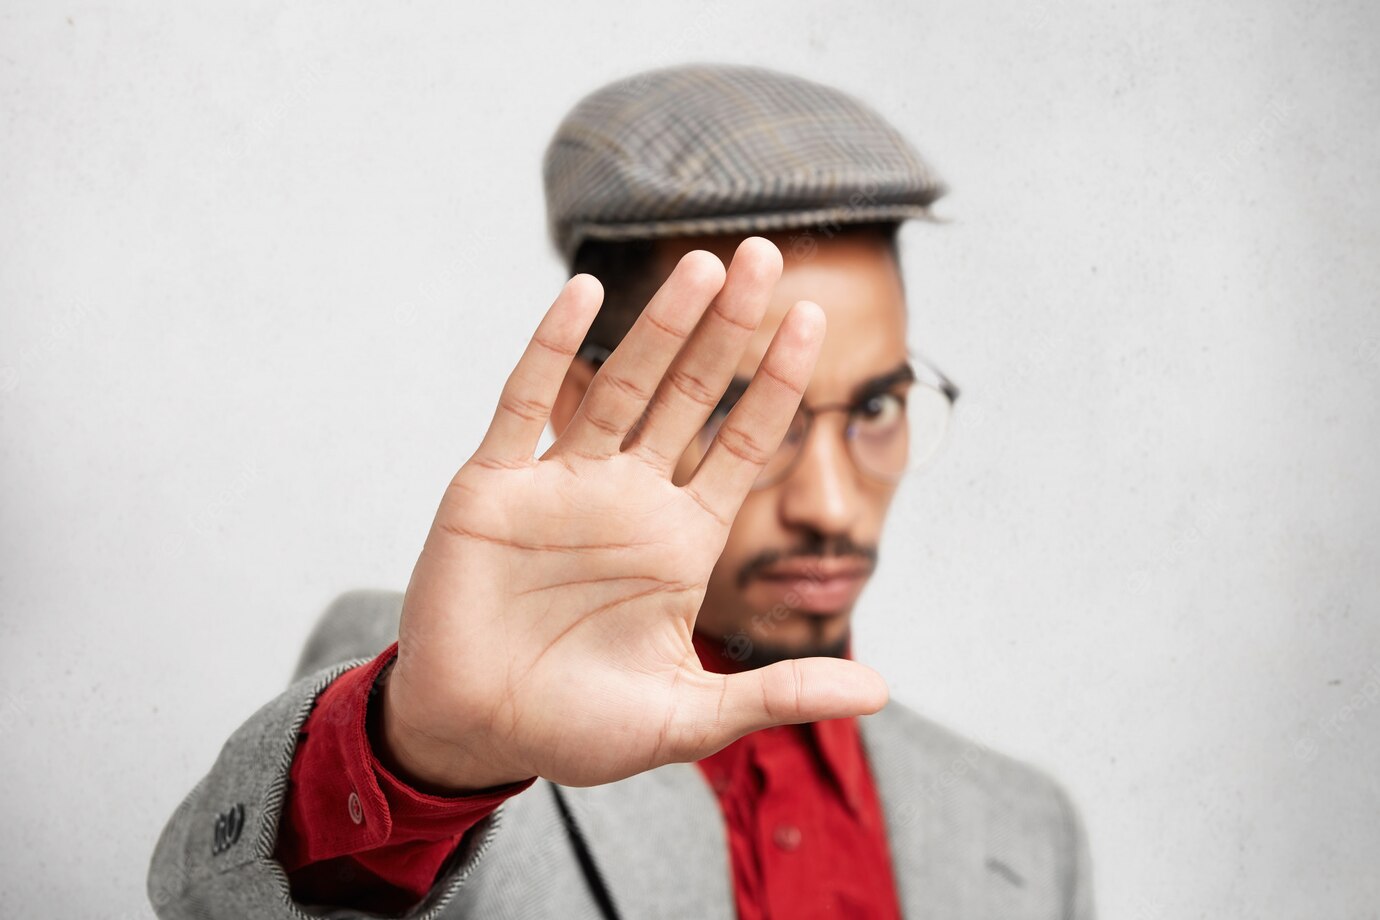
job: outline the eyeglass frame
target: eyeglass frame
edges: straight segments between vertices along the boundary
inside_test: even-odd
[[[911,379],[906,382],[934,389],[946,399],[951,413],[961,393],[960,388],[931,361],[908,347],[907,352],[907,365],[911,371]],[[803,447],[813,428],[815,417],[825,412],[847,410],[850,416],[861,407],[863,401],[809,406],[802,400],[795,414],[803,417],[805,425],[801,444],[785,467],[767,480],[754,481],[751,491],[768,488],[786,479],[804,454]],[[879,481],[893,485],[915,469],[909,467],[894,475],[889,476],[870,469],[854,455],[852,424],[845,426],[844,438],[850,460],[861,473]],[[597,370],[612,354],[612,350],[595,343],[588,343],[578,351],[576,357],[591,363]],[[709,420],[719,412],[728,393],[728,389],[711,411]],[[921,380],[916,365],[933,375],[933,381]],[[917,465],[922,466],[935,455],[933,451]],[[742,394],[740,393],[724,413],[728,414]],[[699,431],[703,432],[709,425],[708,418]],[[880,394],[872,393],[865,398],[870,399]]]

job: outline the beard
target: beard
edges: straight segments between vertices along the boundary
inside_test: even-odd
[[[836,641],[810,640],[803,644],[792,647],[779,646],[766,641],[744,641],[731,651],[731,657],[745,670],[761,668],[784,660],[811,657],[848,658],[851,632],[846,632]]]

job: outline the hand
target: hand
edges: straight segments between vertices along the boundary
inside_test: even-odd
[[[873,713],[888,699],[884,680],[864,665],[833,658],[798,659],[727,677],[702,670],[690,638],[711,572],[739,508],[764,463],[782,439],[810,378],[825,331],[824,312],[808,301],[797,302],[784,319],[746,392],[726,420],[693,477],[681,487],[672,482],[673,467],[724,391],[782,273],[780,252],[764,238],[741,243],[727,272],[715,256],[698,250],[685,256],[596,375],[569,425],[540,459],[533,456],[566,371],[601,302],[602,287],[588,274],[572,277],[543,318],[506,384],[483,442],[450,482],[406,591],[399,637],[399,656],[384,690],[382,732],[390,756],[411,780],[449,791],[476,789],[538,775],[575,787],[610,782],[671,762],[695,761],[760,727]]]

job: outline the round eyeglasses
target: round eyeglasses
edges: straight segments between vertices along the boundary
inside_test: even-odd
[[[809,406],[802,402],[776,451],[751,488],[761,490],[783,481],[797,465],[817,416],[832,412],[845,412],[844,438],[851,459],[861,473],[884,483],[893,483],[924,466],[934,457],[945,438],[960,391],[958,387],[934,365],[912,351],[906,360],[896,367],[856,385],[851,402]],[[735,376],[693,443],[701,460],[735,404],[747,389],[749,381]],[[588,345],[578,355],[599,367],[611,352],[597,345]]]

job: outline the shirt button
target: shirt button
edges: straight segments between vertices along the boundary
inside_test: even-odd
[[[348,809],[351,820],[357,825],[362,824],[364,819],[361,802],[356,792],[351,791],[348,800]]]
[[[773,833],[773,842],[781,849],[788,852],[796,850],[801,845],[802,833],[798,827],[786,824],[777,825]]]

